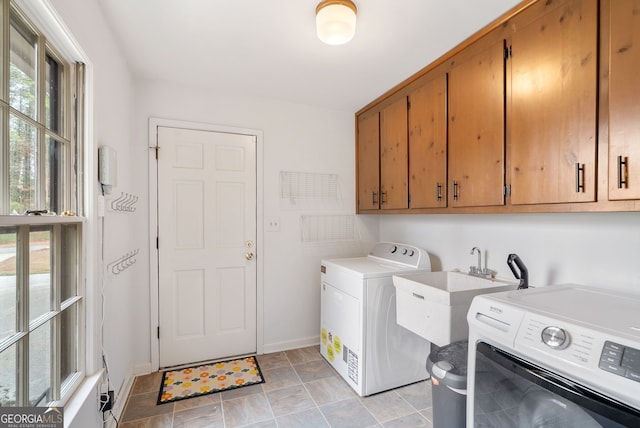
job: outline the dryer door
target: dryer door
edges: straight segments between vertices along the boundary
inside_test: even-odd
[[[322,280],[321,291],[321,343],[320,348],[321,354],[347,382],[361,395],[363,382],[362,373],[363,368],[362,353],[362,301]]]
[[[396,290],[390,277],[370,279],[365,281],[366,307],[365,351],[366,359],[365,372],[366,380],[366,396],[375,393],[430,378],[426,368],[426,360],[430,351],[430,343],[423,338],[398,325],[396,321]]]

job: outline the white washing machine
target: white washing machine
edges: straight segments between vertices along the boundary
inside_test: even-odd
[[[321,353],[328,362],[361,397],[430,378],[424,363],[430,351],[430,342],[400,326],[396,322],[395,289],[392,278],[394,274],[430,270],[429,255],[421,248],[402,244],[383,242],[376,245],[367,257],[322,260],[321,270]]]
[[[575,428],[610,427],[640,427],[640,295],[574,285],[556,285],[476,296],[467,315],[470,329],[467,388],[467,427],[554,427]]]

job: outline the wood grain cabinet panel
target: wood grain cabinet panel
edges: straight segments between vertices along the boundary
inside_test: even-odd
[[[505,154],[504,121],[505,74],[504,59],[504,42],[500,41],[489,48],[456,65],[450,72],[448,85],[449,103],[448,123],[449,127],[448,156],[449,201],[451,207],[470,207],[504,205],[504,162]]]
[[[407,119],[407,97],[402,97],[380,111],[380,209],[399,209],[408,208],[408,142]]]
[[[409,208],[434,208],[447,206],[447,110],[447,87],[446,74],[442,73],[439,77],[426,83],[409,94],[409,111],[408,115],[409,131]]]
[[[380,193],[379,188],[380,184],[380,150],[379,113],[376,113],[358,117],[357,124],[357,150],[356,154],[357,160],[357,201],[359,210],[379,210]]]
[[[640,0],[526,0],[443,56],[366,106],[356,114],[357,212],[416,213],[496,213],[606,211],[640,211],[640,20]]]
[[[640,199],[640,79],[638,75],[640,71],[640,0],[610,0],[610,31],[609,100],[609,200]]]
[[[594,0],[573,0],[565,2],[521,27],[517,27],[511,37],[509,66],[511,73],[507,119],[510,132],[509,145],[511,205],[582,202],[596,201],[596,161],[597,151],[596,130],[598,54],[597,35],[598,2]]]

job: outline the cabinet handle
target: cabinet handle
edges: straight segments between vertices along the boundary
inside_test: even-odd
[[[437,201],[441,201],[442,199],[442,184],[438,182],[436,184],[436,199]]]
[[[452,182],[452,196],[453,200],[458,200],[459,195],[458,194],[458,182],[454,180]]]
[[[584,178],[585,167],[584,164],[576,163],[576,193],[580,193],[585,191]]]
[[[372,192],[372,205],[377,205],[377,203],[378,203],[376,199],[377,193],[378,192]]]
[[[385,198],[387,192],[380,192],[380,203],[383,204],[387,203],[386,199]]]
[[[618,184],[618,189],[628,188],[628,157],[618,156],[617,159]]]

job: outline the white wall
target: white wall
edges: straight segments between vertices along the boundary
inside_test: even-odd
[[[107,211],[104,221],[104,243],[101,221],[97,220],[96,241],[89,243],[98,262],[97,278],[89,277],[86,284],[88,297],[94,295],[95,299],[86,299],[86,310],[97,320],[96,329],[87,331],[88,345],[95,347],[96,360],[88,363],[95,369],[101,369],[100,355],[104,354],[108,362],[110,389],[125,393],[134,371],[136,338],[137,306],[149,303],[136,301],[136,289],[148,289],[148,272],[145,228],[146,224],[146,175],[135,174],[146,166],[146,153],[139,151],[139,147],[132,144],[131,133],[132,128],[133,82],[127,65],[104,19],[98,4],[95,0],[52,0],[51,3],[90,60],[93,74],[93,135],[95,150],[87,154],[94,163],[97,158],[97,146],[105,144],[116,149],[118,158],[118,185],[112,193],[117,197],[121,191],[143,196],[135,214],[123,214]],[[102,266],[136,248],[141,249],[136,266],[116,276],[103,275]],[[85,417],[74,426],[86,426],[88,415],[95,412],[97,396],[94,388],[85,398],[87,403],[79,413]],[[126,397],[118,396],[115,405],[117,409],[124,405]],[[96,177],[89,177],[89,182],[96,187],[96,194],[100,194]],[[104,326],[100,327],[102,319],[102,295],[104,299]],[[95,414],[92,422],[98,423],[99,415]],[[101,330],[105,333],[100,341]]]
[[[264,190],[264,217],[279,217],[281,226],[280,232],[264,232],[264,254],[258,255],[264,264],[264,343],[266,352],[318,341],[319,313],[319,262],[322,257],[341,257],[364,253],[377,239],[406,242],[425,247],[432,255],[434,269],[467,268],[476,261],[469,253],[472,246],[479,246],[488,257],[487,265],[506,278],[512,276],[505,264],[507,253],[517,252],[529,268],[532,285],[576,282],[638,291],[640,280],[637,263],[640,259],[640,215],[636,213],[591,214],[358,216],[356,221],[362,239],[347,245],[303,245],[300,236],[300,216],[304,214],[352,214],[354,210],[354,112],[331,110],[270,100],[223,96],[187,87],[174,87],[152,82],[132,82],[127,66],[104,21],[96,0],[50,0],[92,61],[94,73],[94,132],[96,145],[108,144],[118,151],[119,184],[113,193],[126,192],[141,196],[135,214],[106,213],[103,262],[108,262],[133,249],[140,249],[136,266],[117,276],[107,276],[97,283],[90,282],[86,285],[99,293],[104,285],[104,352],[108,360],[112,387],[118,392],[140,368],[150,367],[150,289],[148,270],[148,121],[150,116],[262,130],[264,138],[264,176],[259,178]],[[339,175],[340,203],[331,207],[294,207],[279,198],[279,171],[334,173]],[[86,409],[95,409],[94,397],[89,397]],[[98,254],[102,254],[102,242],[93,242]],[[100,302],[88,302],[90,308],[100,309]],[[124,405],[124,397],[120,397],[115,406]]]
[[[483,251],[483,265],[487,260],[487,267],[497,271],[499,277],[514,278],[506,263],[508,253],[517,253],[527,266],[531,285],[538,286],[566,283],[575,283],[640,293],[640,212],[625,213],[512,214],[496,215],[398,215],[382,216],[380,220],[380,239],[411,243],[425,248],[431,256],[433,270],[448,270],[459,268],[467,271],[469,266],[477,264],[477,256],[470,255],[471,248],[477,246]]]
[[[273,100],[223,96],[187,86],[176,87],[150,82],[140,82],[136,87],[135,141],[139,150],[144,150],[148,144],[148,122],[150,117],[187,121],[261,130],[263,134],[264,170],[263,177],[258,177],[258,185],[264,188],[264,218],[280,218],[280,232],[264,232],[264,252],[257,255],[264,267],[264,344],[266,352],[317,343],[319,339],[319,267],[321,258],[327,256],[349,256],[367,251],[374,237],[369,236],[368,230],[377,230],[377,220],[358,220],[364,245],[358,240],[342,245],[303,245],[301,240],[300,217],[306,214],[353,214],[355,201],[354,164],[354,117],[352,112],[319,108]],[[338,174],[339,181],[339,202],[334,204],[307,204],[299,206],[280,199],[280,171]],[[137,360],[139,364],[149,360],[150,331],[146,330],[138,335]],[[139,288],[138,301],[148,301],[149,293]],[[362,221],[375,224],[373,228],[364,227]],[[139,315],[141,319],[149,315],[140,308]]]

